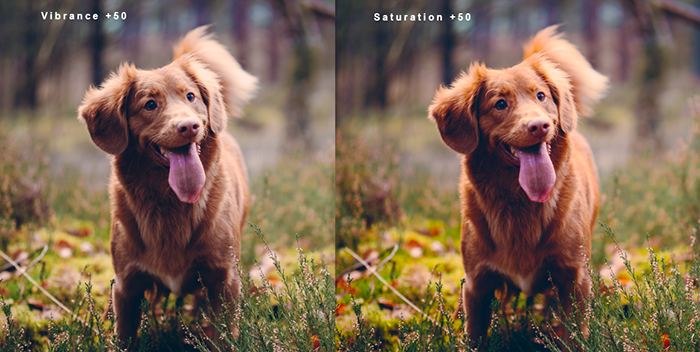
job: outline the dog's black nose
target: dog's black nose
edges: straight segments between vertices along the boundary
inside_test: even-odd
[[[545,120],[533,120],[528,123],[527,126],[528,131],[536,138],[541,138],[547,135],[550,127],[550,123]]]
[[[199,123],[189,120],[187,121],[183,121],[177,124],[177,129],[180,134],[184,137],[187,138],[191,138],[197,135],[198,131],[200,127]]]

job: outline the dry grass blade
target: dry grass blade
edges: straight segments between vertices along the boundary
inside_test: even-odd
[[[45,295],[60,307],[72,316],[83,323],[86,323],[83,319],[76,315],[69,309],[59,301],[34,280],[32,277],[27,274],[26,269],[24,270],[13,260],[6,254],[0,250],[0,255],[11,264],[23,275],[36,287]],[[48,248],[49,247],[45,245],[44,249],[39,257],[32,262],[32,265],[42,257],[45,253]],[[93,328],[93,331],[98,334],[99,334],[97,329]],[[27,269],[30,267],[28,265]]]
[[[372,268],[370,264],[368,263],[357,254],[349,248],[345,247],[344,250],[350,254],[354,258],[363,265],[370,273],[375,275],[381,282],[413,309],[418,312],[433,323],[437,323],[434,319],[425,313],[419,308],[409,300],[395,288],[388,283],[382,276],[377,273],[376,268]],[[446,331],[447,333],[447,329],[442,329]]]

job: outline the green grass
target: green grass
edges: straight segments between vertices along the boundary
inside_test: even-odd
[[[231,304],[224,304],[220,314],[215,314],[209,304],[205,309],[203,320],[194,318],[179,305],[166,301],[162,303],[162,312],[154,316],[146,299],[141,303],[142,317],[136,344],[138,351],[176,350],[181,351],[189,350],[210,351],[223,349],[233,351],[276,351],[280,348],[299,351],[332,351],[334,347],[335,331],[333,311],[335,307],[335,298],[332,282],[332,275],[327,265],[309,258],[301,248],[297,248],[298,254],[295,266],[282,267],[270,248],[265,245],[274,263],[276,274],[281,278],[282,289],[275,288],[263,273],[260,279],[262,284],[258,285],[247,273],[239,272],[242,278],[242,295]],[[45,348],[51,351],[112,351],[123,343],[114,332],[115,317],[111,311],[107,312],[107,320],[103,319],[104,313],[92,295],[93,285],[89,280],[86,284],[79,283],[71,300],[71,315],[61,319],[51,319],[46,322],[46,341],[36,338],[15,319],[21,313],[16,304],[9,304],[1,295],[2,317],[5,323],[0,333],[0,351],[17,351],[30,350],[46,343]],[[222,338],[215,340],[208,336],[208,332],[217,329]],[[259,227],[252,225],[259,239],[265,244],[264,236]],[[237,327],[237,333],[232,333],[231,326]]]
[[[664,350],[664,342],[672,350],[699,350],[694,317],[697,313],[699,268],[696,238],[700,216],[700,133],[697,115],[689,136],[667,155],[634,155],[624,167],[617,169],[601,180],[601,204],[598,219],[601,223],[594,232],[590,269],[594,284],[586,307],[577,320],[562,316],[552,317],[543,309],[543,299],[539,295],[530,306],[523,295],[506,305],[505,311],[497,310],[490,329],[489,350],[499,351],[584,349],[599,351]],[[336,160],[337,170],[359,170],[336,175],[336,181],[356,186],[338,186],[335,200],[352,199],[356,205],[373,198],[372,192],[362,192],[362,184],[395,184],[384,199],[394,199],[400,206],[394,219],[374,222],[373,226],[362,226],[370,216],[362,206],[338,212],[337,233],[346,234],[342,242],[375,265],[387,257],[392,246],[399,245],[397,253],[377,272],[410,301],[419,306],[431,319],[417,312],[362,267],[351,270],[336,281],[339,308],[336,314],[339,350],[356,351],[369,344],[383,351],[461,351],[472,343],[464,333],[459,284],[464,272],[459,251],[459,202],[456,189],[457,175],[445,177],[430,164],[430,159],[449,160],[432,149],[441,143],[434,126],[416,118],[374,120],[371,116],[362,122],[350,122],[338,128],[343,132],[337,138],[352,146],[346,154],[339,146]],[[356,260],[338,247],[336,260],[339,272],[355,264]],[[579,320],[586,321],[588,332],[583,334]],[[573,341],[562,342],[560,336],[573,335]],[[415,137],[416,145],[409,145],[406,136]],[[627,256],[624,260],[619,258],[620,251]],[[368,159],[366,165],[354,165]],[[455,156],[451,162],[459,164]]]
[[[0,138],[0,249],[14,258],[29,257],[21,266],[36,258],[44,244],[50,249],[28,272],[43,287],[81,317],[82,321],[63,311],[24,278],[11,270],[0,272],[0,295],[8,312],[0,317],[8,323],[0,334],[0,346],[23,346],[31,350],[73,351],[76,345],[87,351],[103,350],[105,346],[116,346],[112,316],[105,317],[110,301],[110,282],[113,272],[109,250],[109,204],[106,184],[109,168],[107,156],[93,145],[85,128],[74,116],[74,112],[66,112],[64,116],[15,116],[3,120]],[[280,157],[276,165],[266,167],[250,180],[251,199],[248,220],[266,230],[266,244],[259,235],[260,229],[248,228],[243,234],[241,266],[246,287],[240,304],[245,311],[242,319],[255,319],[257,323],[267,322],[270,329],[284,331],[302,326],[311,314],[333,316],[328,297],[333,298],[330,280],[335,268],[319,264],[333,261],[333,162],[330,155],[303,156],[292,153]],[[199,324],[210,333],[212,321],[232,318],[206,315],[209,320],[202,320],[193,309],[192,296],[180,304],[170,297],[162,302],[150,304],[139,337],[140,350],[195,350],[204,337],[195,327]],[[268,351],[274,343],[304,348],[313,343],[286,332],[275,342],[264,336],[263,347],[241,340],[228,340],[227,344],[251,351]],[[326,322],[313,321],[307,330],[321,346],[333,346],[334,328]],[[270,319],[270,306],[276,312],[289,309],[290,314],[283,319]],[[266,262],[261,277],[256,264],[265,262],[271,249],[277,258]],[[313,296],[313,301],[302,307],[299,295]],[[270,262],[285,270],[275,270]],[[243,331],[244,321],[236,321]],[[332,295],[319,298],[329,291]],[[266,306],[256,304],[265,301]]]

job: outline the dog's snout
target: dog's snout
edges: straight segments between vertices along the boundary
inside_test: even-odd
[[[551,126],[551,123],[543,119],[539,119],[528,122],[527,127],[528,132],[532,135],[537,138],[541,138],[547,135]]]
[[[199,130],[200,126],[198,122],[190,120],[185,120],[187,121],[182,121],[178,123],[176,127],[178,131],[183,137],[187,138],[191,138],[196,136]]]

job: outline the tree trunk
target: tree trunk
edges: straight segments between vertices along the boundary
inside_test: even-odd
[[[279,19],[276,11],[272,11],[272,20],[268,28],[267,55],[269,59],[267,73],[269,82],[276,83],[279,79],[280,55],[280,42],[279,38],[282,34],[280,30],[277,22]]]
[[[211,23],[211,15],[208,8],[209,3],[204,1],[194,1],[194,7],[196,15],[196,25],[197,27]]]
[[[37,65],[37,56],[40,49],[40,39],[38,18],[33,11],[35,1],[29,0],[24,3],[23,12],[27,14],[23,24],[24,29],[21,31],[24,48],[19,48],[21,54],[19,61],[19,76],[18,87],[14,103],[14,107],[26,107],[33,111],[37,104],[37,90],[39,75]]]
[[[123,28],[123,33],[120,37],[120,46],[123,51],[127,53],[127,57],[134,59],[138,57],[140,52],[141,30],[141,12],[142,6],[140,2],[132,1],[125,1],[122,8],[119,12],[125,12],[127,15],[127,19]]]
[[[616,78],[618,82],[625,83],[629,80],[629,68],[631,63],[630,56],[630,44],[631,38],[629,26],[630,26],[630,19],[627,11],[623,11],[623,17],[618,30],[618,41],[616,46],[618,53],[618,65]]]
[[[369,83],[365,92],[364,105],[365,108],[375,107],[384,110],[387,106],[387,93],[389,76],[388,72],[387,61],[391,42],[388,30],[391,25],[385,24],[377,26],[374,36],[374,42],[372,46],[374,49],[373,55],[369,55],[367,64],[362,73],[366,78]],[[383,12],[386,8],[385,1],[381,0],[378,3],[378,8]]]
[[[658,105],[658,99],[663,91],[665,85],[666,63],[664,52],[657,38],[656,30],[648,3],[640,0],[627,0],[622,2],[627,10],[635,20],[637,34],[642,39],[642,66],[639,75],[639,90],[636,103],[637,131],[635,146],[637,150],[651,149],[656,152],[662,151],[663,146],[662,135],[660,127],[660,113]]]
[[[545,7],[547,10],[547,26],[562,23],[560,7],[560,2],[557,0],[545,0]]]
[[[695,26],[693,31],[694,43],[694,61],[693,59],[694,64],[695,74],[700,76],[700,27]],[[700,7],[700,0],[695,0],[695,6]]]
[[[301,149],[307,151],[312,148],[311,132],[309,128],[310,124],[310,112],[308,106],[307,99],[312,90],[312,81],[316,58],[307,36],[305,25],[305,15],[297,2],[290,0],[274,0],[273,4],[279,12],[283,14],[288,32],[292,40],[292,49],[291,70],[288,95],[285,109],[287,120],[285,150]]]
[[[598,0],[585,0],[582,5],[583,7],[582,11],[583,15],[583,29],[585,41],[587,58],[593,67],[596,67],[598,63],[598,53],[600,49],[599,30],[598,9],[599,7]]]
[[[102,21],[92,21],[92,30],[90,42],[91,42],[92,72],[93,84],[97,86],[101,83],[104,77],[103,73],[104,71],[104,67],[102,59],[102,54],[104,50],[105,42],[105,37],[102,26]],[[91,13],[103,14],[102,8],[100,0],[92,0],[91,7]]]
[[[250,33],[249,28],[248,14],[249,2],[248,0],[232,0],[233,32],[235,40],[236,52],[236,57],[238,61],[244,64],[248,64],[249,42]]]
[[[442,24],[442,31],[441,35],[442,47],[442,71],[443,83],[447,85],[451,83],[453,79],[454,71],[453,55],[455,43],[455,36],[451,21],[444,20]],[[441,0],[441,10],[443,18],[448,19],[452,13],[451,0]]]
[[[478,44],[476,46],[478,52],[476,53],[478,58],[484,61],[489,61],[491,50],[491,40],[492,4],[488,1],[480,1],[476,7],[475,12],[472,18],[474,22],[475,31],[474,32]]]

